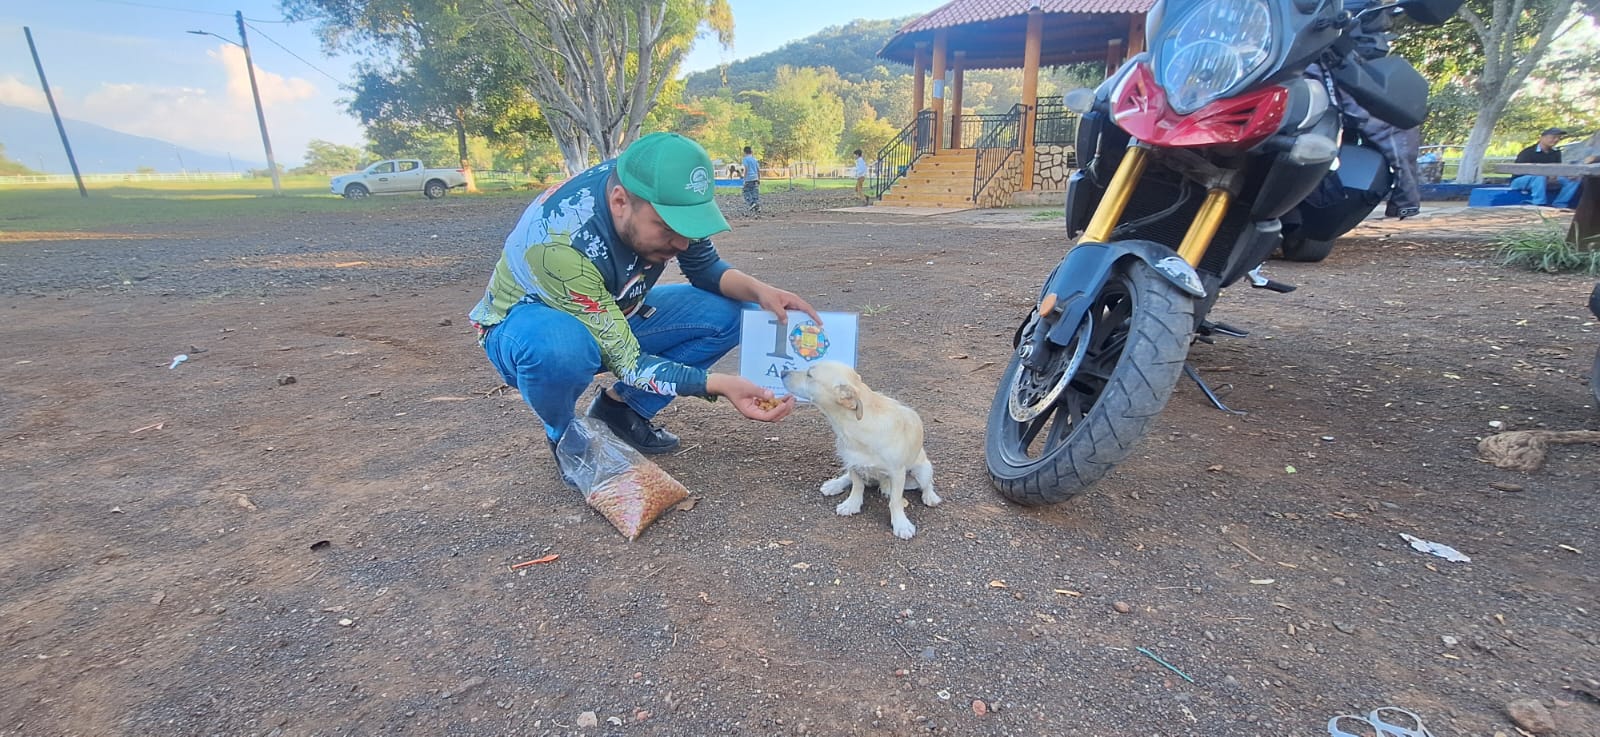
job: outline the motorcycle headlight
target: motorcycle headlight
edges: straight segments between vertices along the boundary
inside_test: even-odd
[[[1271,16],[1264,0],[1209,0],[1195,5],[1171,24],[1160,42],[1156,64],[1159,85],[1166,91],[1169,104],[1179,114],[1188,114],[1217,99],[1258,70],[1269,59],[1271,38]]]

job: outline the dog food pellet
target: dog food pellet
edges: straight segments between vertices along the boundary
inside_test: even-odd
[[[652,522],[671,507],[689,497],[685,487],[653,462],[646,461],[608,479],[592,488],[586,498],[587,503],[605,516],[626,539],[632,541]]]
[[[757,399],[756,402],[759,407],[764,410],[770,410],[775,408],[781,403],[776,399]]]

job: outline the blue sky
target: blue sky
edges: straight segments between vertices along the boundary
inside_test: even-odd
[[[48,111],[22,28],[31,28],[52,93],[63,115],[127,133],[162,139],[194,149],[261,159],[261,145],[242,54],[237,46],[212,37],[185,33],[201,29],[237,41],[234,10],[243,10],[274,153],[281,164],[297,166],[312,138],[357,146],[363,141],[359,124],[336,101],[346,94],[340,86],[350,79],[354,59],[324,57],[310,23],[284,23],[276,0],[0,0],[0,103]],[[882,19],[929,12],[943,3],[939,0],[810,0],[801,4],[765,0],[730,0],[736,24],[734,48],[722,49],[709,39],[700,40],[685,62],[686,73],[764,53],[828,27],[863,18]]]

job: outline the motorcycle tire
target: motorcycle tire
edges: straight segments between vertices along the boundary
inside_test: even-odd
[[[1014,353],[1002,377],[987,418],[985,454],[992,483],[1005,498],[1029,507],[1061,503],[1093,484],[1128,457],[1167,402],[1184,367],[1194,321],[1194,299],[1137,258],[1121,261],[1095,299],[1078,337],[1057,353],[1042,376],[1024,367],[1019,353]],[[1031,419],[1019,422],[1011,412],[1013,394],[1037,408],[1059,386],[1063,387],[1047,408]]]
[[[1285,260],[1299,262],[1321,262],[1330,255],[1335,241],[1311,239],[1292,235],[1285,237],[1281,247],[1281,252]]]

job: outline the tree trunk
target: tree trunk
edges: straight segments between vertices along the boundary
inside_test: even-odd
[[[1484,51],[1484,64],[1477,83],[1477,95],[1482,104],[1465,147],[1455,183],[1472,184],[1482,181],[1482,162],[1496,124],[1510,102],[1548,50],[1553,40],[1560,34],[1575,5],[1571,0],[1494,0],[1489,17],[1480,16],[1464,3],[1456,12],[1478,35]],[[1518,27],[1531,5],[1544,12],[1537,33],[1528,45],[1525,31]]]
[[[588,168],[588,156],[589,142],[586,134],[569,120],[559,115],[550,115],[547,120],[562,155],[565,176],[572,176]]]
[[[465,111],[459,106],[454,109],[454,126],[457,137],[459,159],[461,168],[465,178],[467,193],[479,193],[472,171],[468,154],[465,118]]]

